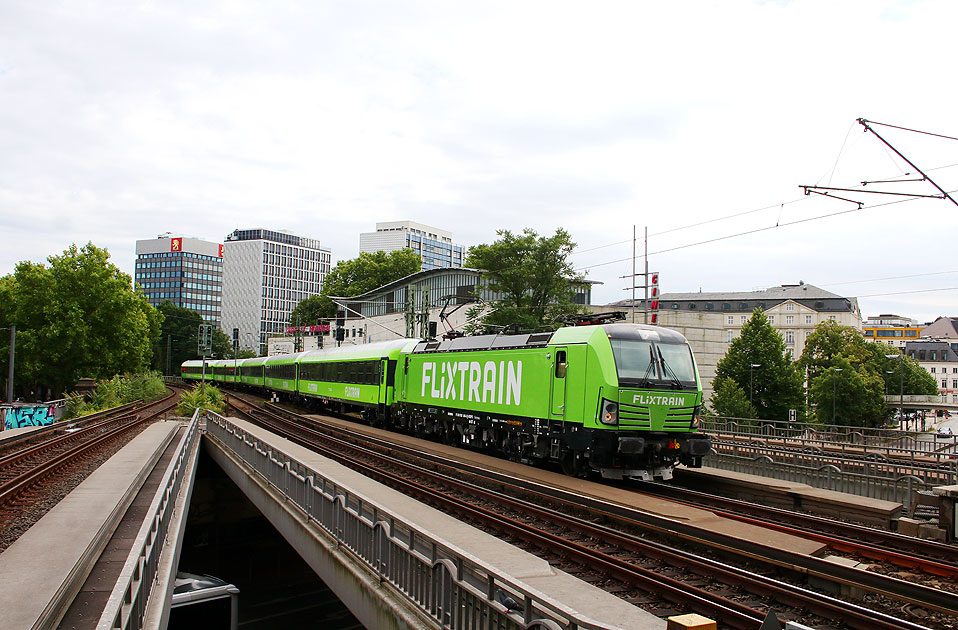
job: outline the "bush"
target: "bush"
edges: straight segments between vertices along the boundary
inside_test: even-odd
[[[79,394],[74,393],[67,396],[66,408],[63,419],[75,418],[118,406],[138,400],[149,402],[163,397],[167,392],[166,386],[158,373],[151,373],[128,375],[118,375],[108,380],[103,380],[98,383],[96,389],[87,400]]]
[[[194,412],[197,408],[207,409],[222,414],[225,412],[225,404],[223,396],[219,389],[210,385],[202,386],[198,385],[188,392],[183,394],[177,408],[177,414],[183,416],[192,416]]]

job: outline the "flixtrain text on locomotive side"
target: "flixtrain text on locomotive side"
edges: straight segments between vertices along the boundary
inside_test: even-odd
[[[455,444],[494,450],[521,462],[557,462],[567,474],[585,474],[594,470],[609,478],[669,478],[675,463],[698,467],[710,448],[708,437],[697,432],[702,390],[694,358],[686,338],[671,330],[634,324],[618,323],[561,328],[553,333],[462,337],[443,341],[401,340],[322,350],[278,357],[212,362],[212,380],[267,390],[315,404],[360,410],[368,421]],[[199,360],[183,364],[184,378],[199,378]]]

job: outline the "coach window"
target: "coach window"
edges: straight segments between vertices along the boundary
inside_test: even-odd
[[[556,351],[556,359],[555,376],[558,378],[563,378],[566,376],[567,366],[566,355],[566,351],[562,350]]]

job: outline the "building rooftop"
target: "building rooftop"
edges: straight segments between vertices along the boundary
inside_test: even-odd
[[[838,310],[859,312],[857,298],[849,298],[838,295],[815,286],[801,282],[797,284],[787,284],[761,290],[728,292],[660,293],[659,303],[692,302],[719,303],[728,302],[731,310],[751,310],[761,305],[768,307],[790,300],[801,303],[806,303],[817,310],[833,311]],[[631,303],[631,299],[617,301],[611,305],[628,307]],[[644,298],[636,297],[636,306],[644,306]]]

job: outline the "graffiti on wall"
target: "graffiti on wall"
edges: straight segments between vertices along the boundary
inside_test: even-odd
[[[56,417],[55,411],[56,405],[45,405],[27,406],[7,407],[3,409],[3,420],[4,430],[26,427],[43,426],[51,424],[55,421]]]

